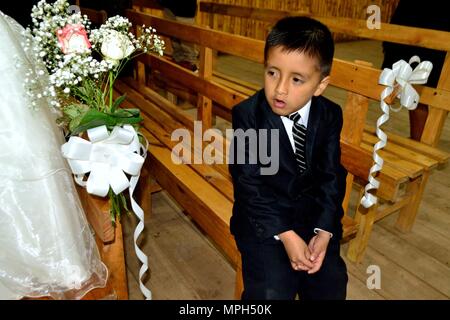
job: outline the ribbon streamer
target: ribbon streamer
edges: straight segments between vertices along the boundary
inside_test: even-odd
[[[433,66],[430,61],[426,61],[420,62],[419,56],[412,56],[408,64],[405,60],[400,60],[393,64],[393,69],[385,68],[380,75],[379,80],[379,84],[386,86],[381,95],[380,106],[383,113],[377,120],[377,124],[376,133],[379,140],[374,146],[373,154],[374,164],[370,170],[368,178],[368,183],[365,187],[365,193],[361,200],[361,204],[366,208],[369,208],[377,202],[377,197],[368,191],[378,189],[380,182],[374,177],[376,173],[382,169],[384,160],[376,153],[387,145],[387,135],[379,128],[389,120],[389,110],[396,112],[400,111],[402,106],[409,110],[414,110],[419,102],[420,96],[411,84],[425,84],[427,81]],[[392,94],[395,94],[396,97],[400,99],[400,107],[395,109],[388,105],[384,100]],[[419,63],[414,70],[410,65],[415,62]]]
[[[103,197],[107,196],[110,186],[115,194],[119,194],[128,188],[129,192],[132,210],[139,220],[134,233],[134,243],[136,255],[142,264],[139,273],[139,283],[141,291],[148,301],[152,298],[151,291],[145,287],[142,281],[142,277],[148,269],[148,258],[137,244],[137,240],[144,229],[144,212],[132,197],[139,178],[141,169],[147,155],[148,142],[145,138],[146,146],[142,145],[139,141],[138,135],[131,125],[115,126],[110,134],[104,125],[87,130],[89,141],[79,137],[73,136],[61,147],[62,154],[68,161],[76,182],[81,186],[86,187],[88,193]],[[87,181],[84,180],[86,173],[90,173]],[[129,181],[125,173],[131,176]]]

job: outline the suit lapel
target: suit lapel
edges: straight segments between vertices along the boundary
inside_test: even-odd
[[[320,121],[320,115],[321,113],[319,109],[321,107],[317,101],[316,97],[313,97],[312,99],[309,116],[306,137],[306,151],[307,163],[311,164],[313,151],[314,142],[316,137],[317,131],[319,127]]]
[[[263,90],[261,96],[262,101],[259,105],[261,106],[261,115],[262,115],[259,119],[259,123],[258,128],[269,129],[278,129],[279,135],[279,153],[280,165],[283,165],[290,171],[294,174],[297,172],[296,167],[295,153],[294,152],[285,128],[280,116],[273,113],[268,103],[265,98]],[[270,137],[270,131],[269,134]]]

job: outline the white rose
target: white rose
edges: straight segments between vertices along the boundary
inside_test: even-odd
[[[132,43],[129,38],[125,35],[115,30],[110,30],[109,34],[105,37],[101,47],[101,51],[105,58],[105,59],[113,62],[118,64],[118,61],[127,57],[135,51],[135,49]]]

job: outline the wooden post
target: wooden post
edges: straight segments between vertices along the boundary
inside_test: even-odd
[[[127,282],[122,229],[121,223],[118,220],[115,227],[112,226],[109,210],[109,198],[101,198],[88,194],[85,188],[77,187],[80,198],[88,220],[96,232],[96,240],[101,259],[108,269],[108,278],[106,287],[95,289],[88,293],[83,299],[87,300],[94,299],[111,299],[128,300],[128,295]]]
[[[426,121],[424,130],[421,138],[421,142],[425,143],[432,146],[436,146],[439,142],[440,137],[442,133],[443,126],[444,126],[448,111],[430,106],[428,116]],[[450,92],[450,51],[446,53],[445,61],[443,67],[441,71],[440,78],[438,83],[437,88],[446,90]]]
[[[198,112],[197,117],[198,120],[202,121],[202,125],[203,131],[212,127],[212,100],[205,96],[199,95],[197,104],[197,108]],[[205,79],[205,80],[209,80],[212,76],[213,70],[213,60],[212,49],[202,46],[200,49],[200,61],[199,76]]]
[[[415,221],[424,191],[430,172],[429,170],[424,170],[423,174],[412,181],[408,185],[406,192],[412,196],[412,197],[408,204],[401,209],[395,226],[397,229],[403,232],[410,232]]]
[[[368,110],[369,102],[367,98],[358,94],[347,91],[347,95],[346,104],[343,112],[344,114],[344,122],[341,134],[341,139],[353,145],[359,146],[362,140],[363,133],[365,124],[366,116]],[[346,187],[346,191],[342,206],[345,213],[347,213],[354,176],[350,172],[347,176]]]
[[[364,257],[364,254],[368,244],[375,219],[378,206],[378,202],[368,209],[364,208],[360,203],[357,207],[354,219],[358,226],[358,232],[356,233],[356,237],[351,240],[350,241],[347,253],[347,258],[353,262],[360,263]],[[364,190],[362,187],[358,198],[361,198],[363,194]]]
[[[348,91],[347,92],[347,97],[345,106],[343,112],[343,117],[344,121],[341,133],[341,139],[351,144],[358,146],[361,144],[369,105],[369,101],[367,97]],[[346,191],[342,206],[346,215],[347,213],[354,176],[349,173],[346,180]],[[354,62],[360,65],[371,66],[372,64],[368,62],[360,60],[355,60]]]

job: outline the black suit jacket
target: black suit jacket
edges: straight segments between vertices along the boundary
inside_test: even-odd
[[[340,164],[340,135],[343,121],[341,108],[336,104],[323,97],[313,97],[308,122],[306,140],[306,156],[308,168],[302,175],[298,173],[294,152],[280,116],[273,113],[265,97],[263,89],[251,97],[234,107],[232,111],[232,121],[235,134],[231,146],[229,169],[233,179],[235,201],[230,225],[232,234],[242,240],[263,241],[290,229],[300,232],[305,229],[311,234],[315,227],[334,233],[333,239],[339,240],[342,236],[342,228],[341,219],[343,215],[342,202],[345,192],[347,170]],[[236,133],[236,129],[257,129],[278,129],[279,141],[275,141],[279,148],[279,167],[277,173],[270,175],[261,175],[261,169],[267,161],[258,157],[257,163],[236,164],[238,153],[250,154],[249,139],[244,140]],[[278,150],[271,150],[271,135],[268,133],[267,148],[271,155]],[[259,144],[261,139],[257,135]]]

